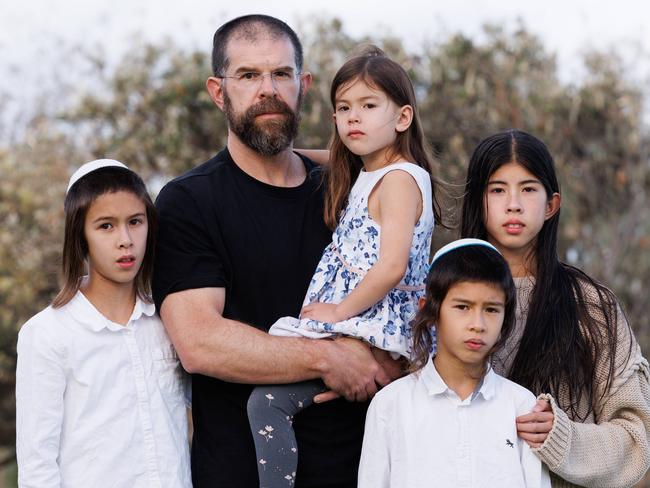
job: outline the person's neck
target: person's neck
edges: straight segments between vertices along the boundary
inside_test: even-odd
[[[385,154],[380,155],[362,156],[361,158],[364,168],[364,170],[368,172],[377,170],[394,163],[403,162],[408,161],[400,154],[395,154],[391,155]]]
[[[514,278],[518,278],[527,277],[533,275],[536,268],[536,262],[534,254],[534,248],[526,251],[514,251],[502,248],[495,244],[508,264],[511,273]]]
[[[452,360],[443,355],[437,354],[433,360],[435,366],[438,373],[448,387],[452,390],[463,400],[470,396],[475,390],[479,382],[484,375],[486,366],[485,362],[478,364],[470,364]]]
[[[296,187],[304,182],[306,175],[306,169],[300,157],[294,153],[292,145],[274,156],[266,156],[257,152],[246,145],[233,133],[229,131],[228,136],[227,147],[234,162],[240,169],[252,177],[266,184],[281,187]]]
[[[81,291],[97,310],[108,319],[115,323],[122,325],[126,325],[131,317],[135,305],[136,295],[133,282],[122,284],[117,284],[92,274],[82,282]]]

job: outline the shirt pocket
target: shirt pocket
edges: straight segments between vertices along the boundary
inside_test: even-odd
[[[162,394],[168,400],[182,401],[186,403],[185,399],[188,379],[186,374],[182,367],[177,353],[172,344],[166,344],[152,349],[153,371]]]

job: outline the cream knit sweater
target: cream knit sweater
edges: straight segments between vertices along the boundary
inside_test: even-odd
[[[630,344],[632,353],[628,364],[617,364],[617,372],[610,390],[597,407],[595,412],[581,422],[573,420],[559,407],[555,398],[547,394],[539,395],[549,400],[553,408],[554,420],[552,429],[543,445],[533,450],[550,469],[553,488],[582,486],[587,487],[631,487],[643,477],[650,466],[650,374],[648,363],[642,356],[638,343],[627,326],[623,314],[619,312],[619,350],[625,352]],[[517,302],[516,326],[508,343],[494,358],[494,367],[497,373],[504,375],[512,363],[520,342],[527,315],[527,308],[534,281],[529,278],[516,278]],[[596,375],[600,385],[604,386],[607,371],[603,360],[597,368]],[[586,290],[586,299],[595,297]],[[583,415],[588,410],[584,405],[581,411]],[[563,396],[560,391],[560,405]]]

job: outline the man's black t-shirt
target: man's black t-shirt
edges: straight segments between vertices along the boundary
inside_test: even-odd
[[[208,287],[223,287],[227,290],[223,317],[244,322],[266,331],[280,316],[297,316],[313,272],[332,234],[323,223],[323,201],[320,171],[311,161],[303,158],[308,177],[300,186],[292,188],[275,187],[256,180],[241,170],[233,161],[228,151],[223,149],[217,156],[167,184],[156,201],[159,212],[159,230],[153,286],[154,299],[158,308],[167,295],[184,290]],[[258,488],[256,458],[245,406],[253,386],[226,382],[198,374],[192,377],[194,434],[192,449],[192,475],[195,488],[210,487]],[[338,400],[308,408],[293,420],[300,451],[296,487],[355,487],[366,405]]]

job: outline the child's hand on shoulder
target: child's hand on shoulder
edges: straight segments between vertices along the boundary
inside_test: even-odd
[[[303,319],[311,319],[326,323],[336,323],[348,318],[341,315],[337,304],[333,304],[320,302],[314,302],[305,306],[301,311],[300,317]]]

